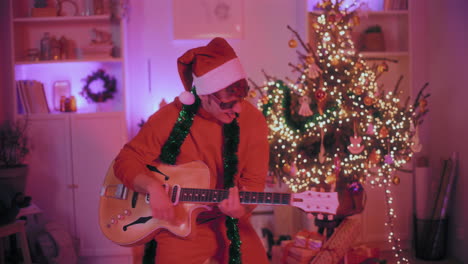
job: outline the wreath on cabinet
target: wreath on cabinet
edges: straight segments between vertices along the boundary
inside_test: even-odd
[[[90,75],[85,79],[86,83],[83,89],[80,93],[83,96],[89,101],[97,103],[104,102],[110,99],[114,98],[114,95],[117,90],[116,87],[116,82],[115,78],[109,75],[104,71],[104,70],[100,69]],[[92,83],[97,80],[101,80],[103,83],[103,89],[98,92],[94,92],[90,87]]]

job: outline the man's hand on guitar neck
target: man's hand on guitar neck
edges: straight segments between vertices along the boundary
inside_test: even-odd
[[[222,201],[218,204],[218,206],[222,213],[223,213],[234,218],[240,218],[255,208],[254,206],[244,205],[243,206],[240,202],[239,194],[239,190],[237,186],[234,187],[229,189],[229,194],[228,198]]]

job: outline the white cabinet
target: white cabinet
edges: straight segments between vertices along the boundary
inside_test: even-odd
[[[72,116],[70,126],[71,130],[72,160],[73,167],[72,171],[74,186],[74,213],[76,224],[76,234],[80,241],[80,254],[87,256],[121,254],[127,250],[113,243],[103,236],[98,225],[98,210],[100,189],[105,175],[111,162],[127,140],[125,136],[126,127],[124,122],[123,113],[106,113],[101,115],[97,114],[89,114]]]
[[[29,157],[30,172],[28,176],[27,193],[44,212],[43,216],[45,221],[53,221],[62,224],[66,229],[79,243],[79,254],[83,256],[99,256],[125,253],[126,249],[116,245],[105,238],[100,231],[98,223],[98,208],[100,188],[109,165],[112,160],[126,141],[126,127],[122,113],[101,113],[97,114],[66,114],[49,116],[45,115],[37,116],[30,118],[31,153]]]

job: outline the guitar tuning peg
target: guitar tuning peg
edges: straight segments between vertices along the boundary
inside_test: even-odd
[[[336,187],[336,183],[335,183],[331,184],[330,188],[331,186],[330,192],[335,192]]]
[[[307,213],[307,219],[312,220],[315,218],[313,214],[311,213]]]
[[[311,190],[311,191],[315,191],[313,192],[317,191],[317,188],[316,187],[312,187]]]
[[[334,217],[333,215],[327,215],[327,219],[331,221],[335,218]]]
[[[320,192],[325,192],[325,190],[322,186],[320,189]]]
[[[322,214],[318,214],[317,217],[317,219],[322,220],[324,219],[324,215]]]

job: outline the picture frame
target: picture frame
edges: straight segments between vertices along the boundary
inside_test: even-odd
[[[78,14],[78,7],[76,3],[74,1],[70,0],[62,0],[58,2],[58,15],[61,16],[77,16]]]
[[[60,111],[60,100],[62,96],[67,98],[71,96],[71,84],[69,80],[58,80],[53,83],[53,106],[54,110],[59,111]]]
[[[244,4],[243,0],[193,0],[189,1],[183,0],[173,0],[173,15],[174,23],[173,27],[174,39],[210,39],[214,37],[221,37],[235,39],[242,39],[244,31]]]

